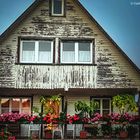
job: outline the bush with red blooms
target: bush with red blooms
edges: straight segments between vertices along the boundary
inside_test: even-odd
[[[102,115],[98,113],[95,113],[90,119],[91,123],[94,123],[100,121],[102,119]]]
[[[120,123],[140,123],[140,116],[136,116],[128,114],[128,113],[122,114],[116,113],[112,113],[104,116],[100,115],[102,114],[96,113],[91,117],[83,117],[82,115],[78,114],[71,115],[67,115],[64,113],[60,113],[59,117],[57,114],[57,116],[50,113],[46,114],[44,117],[39,115],[38,116],[36,115],[32,116],[28,114],[20,113],[2,113],[4,114],[0,114],[0,124],[6,123],[4,124],[11,123],[41,123],[47,124],[54,123],[58,123],[65,124],[63,123],[74,124],[93,123],[97,122],[102,121],[113,123],[115,124]]]
[[[78,114],[74,114],[76,115],[67,115],[67,123],[70,124],[78,124],[89,123],[90,122],[90,118],[86,117],[83,117]]]
[[[131,123],[134,119],[135,121],[135,116],[133,115],[131,115],[127,113],[122,114],[116,113],[111,113],[113,114],[109,114],[108,117],[109,119],[110,117],[110,121],[115,124],[116,123]]]
[[[16,122],[25,123],[29,123],[30,117],[30,115],[29,114],[19,113],[2,113],[4,114],[0,114],[0,123],[18,123]]]

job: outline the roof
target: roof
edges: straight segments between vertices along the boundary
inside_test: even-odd
[[[25,11],[26,12],[22,12],[24,13],[16,19],[15,22],[14,22],[1,34],[0,38],[0,42],[1,42],[8,37],[8,36],[15,28],[17,26],[29,15],[32,11],[33,10],[43,1],[45,0],[34,0],[36,1],[32,3]],[[134,63],[124,52],[115,42],[107,33],[100,25],[93,17],[83,6],[79,1],[80,0],[73,0],[87,15],[97,26],[100,30],[112,43],[119,51],[130,63],[136,70],[140,75],[140,70]]]

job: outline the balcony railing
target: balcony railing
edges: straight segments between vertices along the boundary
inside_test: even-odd
[[[96,75],[97,71],[96,66],[84,65],[41,65],[16,65],[15,68],[15,88],[36,88],[49,89],[66,88],[64,87],[73,88],[95,88],[96,86]]]
[[[30,139],[28,138],[37,139],[53,139],[57,138],[61,139],[66,138],[71,139],[82,138],[82,133],[81,135],[82,131],[84,135],[84,138],[93,139],[93,137],[99,139],[104,139],[108,138],[105,136],[108,136],[109,139],[117,139],[117,140],[121,137],[117,135],[120,135],[121,130],[119,130],[119,124],[112,125],[112,130],[106,135],[104,132],[107,132],[108,130],[107,128],[106,131],[103,130],[103,125],[106,125],[106,123],[86,124],[66,124],[68,125],[62,124],[57,124],[53,125],[51,130],[45,128],[49,127],[45,124],[22,124],[16,123],[14,124],[0,124],[0,138],[1,140],[1,135],[4,129],[4,133],[6,137],[10,136],[11,137],[15,137],[19,139]],[[139,138],[139,125],[137,124],[131,124],[131,126],[129,130],[126,130],[127,134],[127,138],[132,138],[138,140]],[[99,131],[98,132],[98,133],[95,132]],[[116,130],[118,129],[119,131]],[[130,126],[129,124],[128,126]],[[13,138],[12,140],[14,140]],[[135,131],[136,130],[138,131]]]

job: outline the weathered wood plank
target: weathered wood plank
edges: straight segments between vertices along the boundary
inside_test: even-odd
[[[15,84],[16,82],[15,87],[18,88],[42,88],[51,89],[68,87],[69,88],[95,88],[95,83],[96,83],[95,79],[96,75],[96,66],[78,66],[72,65],[74,66],[62,65],[50,66],[32,65],[17,65],[16,67]]]

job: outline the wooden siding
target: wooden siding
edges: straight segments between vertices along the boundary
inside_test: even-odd
[[[36,107],[40,110],[38,111],[41,112],[41,108],[40,97],[39,95],[34,95],[33,98],[32,104],[33,103],[32,107]]]
[[[60,88],[64,88],[65,83],[72,88],[80,88],[78,87],[86,88],[84,87],[91,88],[138,88],[140,91],[140,75],[119,51],[101,31],[98,27],[80,8],[75,2],[75,0],[67,0],[66,5],[66,17],[49,17],[49,4],[47,0],[41,3],[34,11],[30,13],[26,19],[20,24],[17,27],[6,40],[0,43],[0,87],[15,88]],[[87,76],[84,76],[85,80],[81,80],[82,74],[82,68],[84,72],[90,71],[90,75],[91,73],[90,68],[94,70],[94,66],[67,66],[65,71],[70,72],[69,70],[73,71],[73,76],[75,80],[74,81],[69,72],[68,79],[64,73],[60,76],[60,72],[61,72],[66,68],[60,65],[56,66],[40,66],[36,65],[32,66],[15,65],[18,61],[18,36],[23,37],[30,36],[28,37],[50,38],[54,38],[56,42],[55,43],[55,64],[59,63],[59,44],[58,40],[61,40],[61,38],[76,38],[86,39],[90,38],[95,39],[95,62],[97,65],[97,77],[90,77],[90,81]],[[77,76],[80,79],[76,79]],[[93,78],[97,78],[96,80]]]
[[[45,88],[49,89],[62,88],[95,88],[96,78],[96,66],[71,66],[67,65],[61,66],[62,65],[54,66],[49,66],[25,65],[17,65],[16,68],[15,83],[15,87],[18,88]]]

